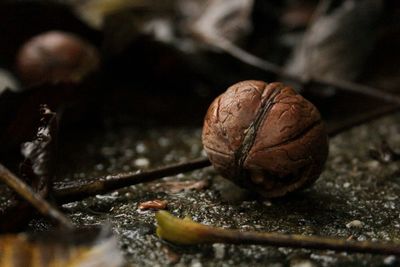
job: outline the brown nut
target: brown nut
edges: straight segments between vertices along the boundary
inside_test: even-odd
[[[74,34],[57,31],[49,31],[41,34],[32,38],[21,47],[17,55],[16,62],[16,68],[20,78],[26,85],[31,86],[47,83],[70,82],[78,82],[82,79],[89,73],[97,69],[99,64],[99,56],[96,48],[91,45]]]
[[[310,185],[318,178],[321,173],[328,154],[328,141],[326,131],[320,115],[315,106],[298,94],[292,88],[279,83],[266,83],[262,81],[244,81],[233,85],[224,93],[215,99],[209,108],[204,123],[202,138],[204,147],[210,160],[217,171],[223,176],[242,186],[246,187],[268,198],[278,197]]]

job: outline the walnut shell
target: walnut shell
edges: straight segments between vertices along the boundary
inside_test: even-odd
[[[209,108],[204,123],[202,138],[204,147],[210,160],[217,171],[223,176],[242,186],[246,187],[268,198],[279,197],[312,184],[318,178],[322,171],[328,155],[328,140],[324,124],[316,107],[291,88],[280,83],[266,83],[262,81],[244,81],[233,85],[224,93],[215,99]]]
[[[16,68],[21,79],[26,85],[31,86],[39,85],[45,83],[72,82],[79,82],[88,74],[92,72],[98,68],[100,60],[97,49],[93,46],[79,37],[73,34],[59,31],[49,31],[38,35],[27,41],[20,49],[17,55],[16,62]]]

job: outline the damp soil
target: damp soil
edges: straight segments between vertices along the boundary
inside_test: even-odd
[[[77,225],[110,224],[119,239],[119,245],[129,265],[137,266],[318,266],[395,266],[399,264],[399,257],[338,253],[331,251],[279,248],[256,245],[229,245],[221,244],[185,247],[172,245],[156,237],[154,211],[142,211],[137,208],[141,202],[156,199],[167,200],[167,210],[180,217],[189,215],[196,221],[205,224],[235,229],[326,236],[358,240],[376,240],[400,242],[400,164],[395,162],[384,165],[370,158],[368,151],[385,139],[395,148],[400,148],[400,114],[396,114],[353,129],[330,140],[330,154],[325,170],[319,180],[310,189],[284,198],[272,200],[261,199],[233,185],[219,176],[211,167],[162,179],[153,183],[136,185],[110,193],[63,205],[63,210]],[[70,132],[61,138],[59,167],[57,173],[57,179],[87,179],[123,171],[143,170],[200,157],[205,155],[202,148],[200,127],[125,127],[113,127],[100,131],[89,130],[78,133]],[[206,181],[210,186],[177,192],[170,184],[176,181]],[[30,230],[39,230],[47,227],[40,219],[30,222]]]

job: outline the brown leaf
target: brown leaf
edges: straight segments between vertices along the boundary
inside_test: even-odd
[[[54,113],[46,106],[42,106],[40,111],[41,115],[41,124],[38,128],[36,138],[32,141],[24,144],[21,151],[25,159],[21,167],[22,178],[30,185],[32,186],[32,189],[42,197],[47,197],[51,183],[54,165],[53,164],[55,145],[55,138],[58,126],[57,123],[56,113]],[[14,197],[14,201],[12,203],[0,216],[0,232],[4,232],[16,230],[27,222],[33,214],[32,208],[29,204]]]
[[[77,230],[70,232],[57,231],[53,232],[43,233],[33,236],[25,234],[0,236],[0,267],[50,266],[66,267],[67,266],[91,266],[96,267],[105,266],[109,266],[113,267],[122,266],[123,262],[122,256],[118,249],[117,241],[110,231],[100,228],[90,228]]]
[[[33,186],[38,190],[43,191],[43,195],[47,194],[48,188],[52,180],[54,166],[56,139],[58,128],[57,117],[56,113],[52,112],[46,105],[42,105],[40,110],[41,116],[40,125],[37,131],[36,137],[33,141],[27,142],[22,145],[21,151],[25,159],[23,163],[22,170],[23,176],[28,178],[28,181],[33,182]]]
[[[146,201],[139,204],[138,207],[141,210],[149,210],[147,209],[161,210],[166,209],[168,202],[169,201],[164,200],[156,199],[154,200]]]
[[[69,3],[81,19],[94,28],[103,29],[105,33],[104,47],[107,53],[118,53],[122,51],[141,34],[149,35],[160,41],[170,44],[186,52],[190,52],[206,48],[201,43],[206,43],[208,47],[219,48],[214,43],[221,39],[234,42],[241,38],[251,30],[251,21],[250,17],[253,6],[254,0],[166,0],[162,1],[154,0],[149,1],[137,0],[93,0],[81,1],[71,0]]]
[[[10,154],[13,156],[20,152],[20,147],[21,143],[31,139],[35,135],[35,131],[41,118],[38,109],[42,103],[46,103],[54,109],[57,109],[72,100],[78,98],[77,94],[78,86],[67,84],[58,84],[56,85],[47,85],[29,88],[25,88],[20,92],[14,92],[10,90],[6,90],[0,94],[0,158],[4,161],[9,160]]]
[[[381,13],[383,5],[381,0],[369,0],[361,1],[351,0],[345,1],[323,0],[317,9],[313,21],[306,32],[303,39],[295,49],[292,57],[286,65],[285,70],[290,73],[305,78],[319,78],[349,80],[355,79],[359,74],[367,57],[375,42],[378,23],[378,19]]]

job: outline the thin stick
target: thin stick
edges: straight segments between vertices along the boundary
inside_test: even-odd
[[[105,193],[128,186],[145,182],[149,182],[168,176],[203,168],[211,165],[208,159],[204,158],[172,165],[148,171],[140,172],[130,172],[113,175],[109,175],[105,177],[93,179],[89,182],[80,185],[64,186],[58,186],[56,184],[53,192],[54,196],[59,203],[63,203],[80,200],[87,197]]]
[[[277,75],[283,78],[302,85],[309,85],[314,84],[322,86],[331,86],[341,90],[357,93],[363,95],[377,98],[390,103],[400,104],[400,96],[385,92],[377,88],[367,86],[355,83],[349,81],[320,78],[305,79],[302,77],[285,72],[281,67],[273,63],[260,58],[244,50],[230,42],[230,41],[218,38],[212,42],[208,42],[210,46],[215,46],[243,62],[263,70]]]
[[[165,211],[160,211],[156,213],[157,226],[157,232],[158,236],[173,243],[190,245],[197,244],[223,243],[238,244],[259,244],[280,247],[303,248],[323,250],[327,250],[367,253],[391,255],[400,255],[400,244],[364,241],[350,241],[343,239],[338,239],[326,237],[319,237],[299,235],[294,235],[264,232],[254,232],[234,230],[227,229],[209,226],[197,223],[188,218],[180,219]]]
[[[31,187],[25,183],[17,177],[9,170],[4,166],[0,163],[0,180],[2,181],[15,191],[23,198],[26,200],[33,206],[41,213],[45,216],[49,217],[57,222],[61,225],[67,228],[72,228],[73,226],[72,222],[55,207],[50,204],[44,199],[36,193],[32,191]]]

